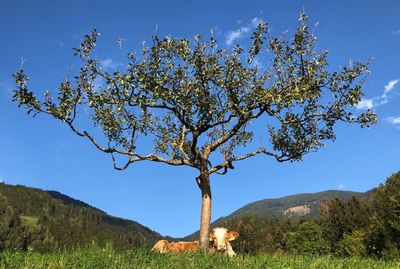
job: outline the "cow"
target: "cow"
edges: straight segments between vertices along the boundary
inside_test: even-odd
[[[229,242],[234,240],[238,238],[239,234],[238,232],[234,231],[229,231],[228,233],[228,229],[221,227],[215,227],[210,233],[209,238],[211,246],[211,249],[218,252],[223,253],[230,257],[236,256],[236,254],[233,250],[231,245]]]
[[[198,247],[200,246],[199,241],[187,242],[182,242],[184,241],[178,242],[169,242],[166,240],[159,240],[154,246],[151,251],[162,253],[180,253],[194,251],[200,248]]]
[[[239,235],[239,233],[235,231],[228,231],[228,229],[222,227],[218,227],[213,229],[210,233],[209,239],[210,243],[210,251],[213,252],[223,253],[231,258],[237,254],[233,250],[229,242],[235,240]],[[199,241],[187,242],[169,242],[166,240],[159,240],[152,249],[152,251],[162,253],[180,253],[194,251],[199,249],[200,245]]]

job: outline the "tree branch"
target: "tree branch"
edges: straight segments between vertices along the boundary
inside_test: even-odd
[[[129,156],[129,161],[125,165],[123,169],[116,169],[119,170],[123,170],[127,168],[130,164],[135,162],[147,160],[169,164],[169,165],[180,166],[184,165],[193,167],[193,163],[188,160],[176,160],[166,159],[156,155],[155,154],[141,155],[135,152],[127,151],[122,151],[118,149],[114,148],[106,148],[100,145],[88,132],[84,131],[83,132],[79,131],[73,126],[71,122],[67,122],[73,132],[82,137],[86,137],[101,151],[110,154],[116,153]]]
[[[190,159],[187,154],[185,150],[184,149],[184,144],[186,140],[186,128],[183,124],[181,138],[181,142],[179,146],[179,148],[182,154],[185,159],[190,160]]]
[[[279,162],[283,162],[291,160],[290,156],[282,155],[280,156],[272,152],[270,152],[263,148],[260,148],[260,149],[247,154],[239,157],[235,157],[228,160],[226,160],[220,164],[215,166],[208,170],[210,174],[214,173],[218,174],[223,175],[227,173],[228,169],[234,169],[232,163],[237,161],[241,161],[259,154],[265,154],[273,157]],[[224,169],[223,173],[219,170]]]
[[[252,114],[254,113],[240,116],[238,122],[233,126],[231,130],[217,140],[205,147],[205,148],[202,154],[208,158],[209,154],[217,149],[219,146],[223,144],[230,139],[239,131],[241,127],[246,124],[249,120],[258,118],[259,117],[265,112],[265,109],[261,109],[258,113]]]

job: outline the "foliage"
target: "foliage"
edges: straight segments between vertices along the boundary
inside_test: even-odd
[[[301,224],[295,232],[289,233],[287,241],[287,247],[289,251],[296,254],[315,255],[321,255],[329,253],[329,248],[328,244],[323,237],[321,227],[313,221],[308,221]]]
[[[5,249],[10,250],[16,250],[21,248],[26,248],[27,244],[26,233],[26,229],[21,225],[21,221],[18,213],[15,208],[9,205],[7,198],[3,196],[0,191],[0,251]]]
[[[354,197],[346,202],[339,199],[331,199],[322,204],[321,209],[321,226],[324,232],[324,235],[331,247],[332,252],[341,255],[349,255],[353,256],[364,255],[372,256],[380,258],[400,258],[400,171],[388,178],[386,182],[375,189],[369,192],[369,196],[361,200]]]
[[[400,171],[387,179],[386,183],[378,188],[376,190],[373,196],[373,204],[374,212],[377,216],[390,231],[393,237],[397,239],[397,242],[400,246]]]
[[[400,250],[396,242],[396,238],[393,238],[387,226],[380,222],[375,219],[375,222],[371,223],[367,230],[366,241],[367,251],[370,256],[380,258],[400,258]]]
[[[372,257],[388,259],[399,258],[400,250],[398,243],[396,219],[392,212],[397,206],[399,172],[390,177],[387,182],[360,198],[354,197],[346,201],[335,198],[321,203],[321,218],[307,216],[297,217],[250,215],[240,215],[217,220],[212,226],[223,226],[239,232],[240,237],[231,243],[238,254],[264,255],[266,253],[300,253],[308,255],[316,255],[327,253],[338,256],[346,256]],[[0,183],[0,250],[5,251],[27,250],[52,251],[62,249],[76,249],[94,240],[102,247],[107,241],[112,240],[114,248],[119,249],[147,246],[151,246],[155,240],[160,239],[159,235],[137,224],[108,216],[103,212],[84,203],[55,192],[46,192],[21,186],[12,186]],[[189,241],[198,239],[198,234],[193,234],[183,239]],[[179,239],[169,238],[174,241]]]
[[[46,92],[44,100],[40,101],[27,87],[28,76],[21,70],[14,75],[18,87],[14,92],[14,101],[27,108],[29,113],[45,113],[65,123],[77,134],[87,138],[101,150],[112,155],[121,155],[127,158],[126,164],[119,168],[124,169],[132,163],[145,160],[190,166],[200,170],[205,169],[210,173],[221,172],[225,173],[232,163],[259,154],[271,155],[279,161],[301,160],[304,154],[322,147],[325,140],[335,140],[334,125],[338,120],[368,126],[376,121],[376,115],[369,111],[357,116],[350,111],[362,98],[361,91],[368,68],[367,64],[358,62],[334,72],[328,71],[328,51],[316,52],[316,38],[310,29],[308,15],[301,13],[298,27],[292,38],[285,35],[273,37],[264,22],[260,23],[253,34],[251,47],[247,53],[239,44],[231,50],[220,48],[213,36],[205,41],[200,34],[193,39],[152,36],[152,47],[144,46],[140,55],[128,54],[128,66],[126,70],[116,71],[112,74],[102,70],[100,61],[94,53],[98,36],[96,29],[85,37],[79,48],[75,48],[75,54],[81,58],[83,63],[79,74],[60,83],[55,101],[50,92]],[[262,145],[257,149],[242,156],[237,156],[234,149],[247,145],[255,135],[249,124],[264,115],[271,145]],[[101,129],[108,142],[106,146],[100,145],[90,133],[79,129],[75,126],[80,106],[84,106],[90,112],[93,123]],[[150,154],[142,154],[136,147],[143,136],[153,136],[154,144]],[[263,57],[266,68],[260,71],[253,63],[256,57]],[[217,158],[209,158],[216,150],[220,151],[223,162],[212,164]],[[107,86],[95,88],[95,79],[103,80]]]
[[[367,268],[376,269],[388,269],[399,268],[400,261],[381,261],[368,259],[352,258],[336,258],[329,256],[312,257],[308,256],[294,256],[271,254],[265,254],[257,256],[240,255],[234,258],[230,258],[222,255],[210,255],[199,252],[182,254],[162,254],[152,253],[145,249],[140,249],[121,251],[117,251],[110,245],[103,247],[99,247],[94,244],[85,248],[74,251],[48,253],[26,252],[8,252],[0,254],[0,268],[14,269],[15,268],[38,268],[49,269],[80,268],[84,269],[95,268],[165,268],[171,269],[198,268],[227,268],[231,269],[238,268],[264,268],[279,269],[286,268],[307,269],[311,268],[342,269],[363,269]]]
[[[81,202],[55,192],[47,192],[22,186],[11,186],[0,182],[0,251],[21,250],[52,251],[59,249],[76,248],[94,240],[100,245],[104,245],[106,241],[112,241],[116,248],[125,248],[150,246],[162,236],[137,223],[130,221],[112,217],[101,211]]]
[[[343,200],[338,198],[330,198],[320,203],[320,217],[313,217],[313,228],[322,230],[322,234],[329,246],[328,252],[334,255],[345,256],[365,256],[383,258],[400,258],[400,252],[398,232],[397,214],[400,202],[399,198],[400,188],[400,173],[396,173],[389,178],[386,183],[373,190],[368,192],[364,195]],[[305,219],[313,216],[308,216],[300,218],[289,218],[277,217],[277,212],[281,212],[286,204],[295,205],[304,204],[301,195],[297,195],[286,199],[267,200],[248,205],[240,210],[240,214],[235,213],[228,217],[217,221],[213,225],[222,225],[238,231],[241,235],[236,244],[236,250],[243,253],[256,254],[268,252],[275,252],[282,253],[295,251],[296,247],[300,252],[308,249],[308,244],[314,246],[315,238],[308,239],[303,235],[294,237],[302,232],[301,226]],[[269,212],[269,217],[254,214],[246,216],[245,212]],[[321,244],[320,248],[316,247],[315,251],[326,253],[326,244]],[[267,206],[261,211],[255,211],[262,205]],[[306,245],[302,247],[295,239]]]
[[[337,246],[345,234],[351,234],[355,230],[365,228],[369,222],[369,208],[367,204],[362,202],[357,197],[353,197],[346,202],[338,198],[331,199],[324,202],[321,206],[321,224],[324,236],[329,243],[333,251],[337,250]]]
[[[361,197],[365,196],[365,193],[346,191],[332,190],[315,193],[305,193],[292,195],[280,198],[270,199],[266,199],[254,202],[247,205],[237,210],[230,215],[225,218],[242,216],[243,215],[253,214],[269,216],[283,216],[286,209],[293,207],[303,205],[310,207],[310,213],[308,216],[314,217],[318,217],[320,213],[320,206],[321,202],[334,198],[339,198],[344,201],[348,201],[352,196]]]
[[[75,55],[81,58],[83,63],[78,74],[61,82],[54,99],[54,93],[47,91],[41,101],[28,87],[29,77],[21,70],[13,75],[18,88],[14,90],[13,100],[35,115],[40,113],[47,114],[65,123],[78,136],[85,137],[100,150],[111,155],[115,170],[123,170],[133,163],[141,161],[154,161],[176,166],[189,166],[199,171],[196,181],[202,193],[200,240],[203,249],[207,249],[211,212],[210,174],[225,174],[234,167],[233,163],[261,154],[271,156],[280,162],[302,160],[303,156],[324,146],[325,141],[335,140],[334,125],[339,121],[358,124],[367,127],[376,122],[376,114],[370,111],[355,116],[353,107],[361,100],[363,86],[368,69],[368,64],[357,62],[332,72],[328,68],[328,51],[316,51],[316,38],[309,26],[309,17],[301,12],[298,27],[291,38],[284,34],[273,38],[265,22],[261,22],[252,35],[250,48],[247,53],[238,43],[232,50],[219,48],[217,40],[213,36],[207,41],[197,34],[193,39],[152,36],[151,47],[144,46],[140,54],[129,53],[127,57],[129,62],[126,69],[111,74],[101,69],[101,61],[94,53],[98,36],[96,29],[86,35],[79,47],[74,49]],[[99,127],[106,140],[104,144],[91,132],[76,125],[80,111],[88,111],[94,125]],[[264,131],[270,139],[257,145],[251,144],[256,134],[262,138],[262,133],[251,127],[256,120],[263,121]],[[261,71],[253,62],[262,56],[266,67]],[[139,142],[151,139],[153,143],[146,152]],[[96,80],[105,81],[105,87],[96,87]],[[121,157],[126,159],[122,165],[117,164]],[[240,150],[248,146],[244,152]]]
[[[400,172],[397,172],[388,178],[386,182],[374,190],[371,203],[373,214],[371,217],[371,224],[368,231],[369,232],[368,245],[368,251],[372,254],[381,257],[391,256],[400,257]]]
[[[279,253],[287,252],[286,245],[286,237],[289,232],[296,230],[300,219],[294,218],[281,218],[256,215],[243,215],[239,217],[235,217],[230,219],[224,219],[213,223],[213,226],[222,226],[227,227],[231,230],[238,231],[240,235],[238,239],[232,242],[232,244],[237,251],[241,253],[252,254],[258,254],[267,252],[272,253],[276,252]]]
[[[365,232],[360,230],[355,230],[350,234],[346,234],[344,235],[342,240],[339,242],[338,247],[336,253],[342,256],[355,256],[362,257],[367,255],[365,240]]]

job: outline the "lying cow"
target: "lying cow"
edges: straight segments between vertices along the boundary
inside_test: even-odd
[[[198,249],[199,249],[200,243],[199,245],[199,241],[189,242],[169,242],[166,240],[159,240],[154,246],[151,251],[153,251],[161,253],[170,253],[170,252],[174,253],[178,253],[194,251]]]
[[[218,227],[211,230],[209,237],[211,248],[212,250],[223,253],[229,256],[230,257],[236,256],[236,254],[233,250],[231,245],[229,242],[234,240],[238,238],[239,237],[239,233],[235,231],[229,231],[228,233],[228,229],[222,227]]]
[[[210,242],[210,250],[213,252],[219,252],[231,257],[235,256],[236,254],[233,250],[229,242],[235,240],[239,236],[239,232],[231,231],[229,233],[227,228],[218,227],[211,230],[209,238]],[[199,241],[187,242],[169,242],[166,240],[161,240],[156,243],[152,249],[152,251],[163,253],[178,253],[194,251],[199,249],[200,245]]]

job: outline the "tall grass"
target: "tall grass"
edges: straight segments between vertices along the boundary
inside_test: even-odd
[[[146,249],[140,249],[121,251],[116,251],[110,244],[103,248],[92,245],[80,250],[68,252],[45,253],[29,252],[8,252],[0,254],[0,268],[43,268],[48,269],[75,268],[80,269],[91,268],[155,268],[175,268],[179,269],[190,268],[270,268],[288,269],[291,268],[296,269],[307,268],[316,269],[333,268],[342,269],[346,268],[357,269],[384,269],[388,268],[393,269],[397,268],[400,269],[400,261],[385,261],[357,258],[337,258],[330,256],[315,257],[268,254],[253,256],[242,255],[232,258],[220,255],[211,255],[199,252],[183,254],[163,254],[153,253]]]

